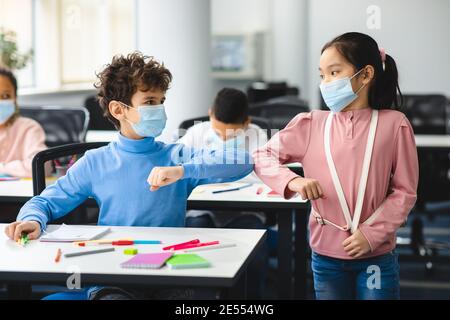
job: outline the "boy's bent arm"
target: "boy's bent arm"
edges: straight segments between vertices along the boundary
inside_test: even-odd
[[[48,222],[64,216],[84,202],[91,194],[91,177],[87,159],[85,155],[73,165],[68,171],[66,175],[58,179],[54,184],[49,186],[39,195],[34,197],[25,204],[21,209],[17,218],[18,221],[36,221],[40,223],[42,230],[45,230]]]
[[[253,162],[251,157],[247,152],[237,149],[227,149],[223,151],[209,149],[195,150],[187,147],[183,147],[183,157],[185,161],[181,162],[184,168],[184,179],[195,179],[200,180],[198,184],[225,182],[238,180],[246,176],[253,171]]]

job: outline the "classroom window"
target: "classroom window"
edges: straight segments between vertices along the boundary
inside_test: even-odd
[[[33,0],[0,0],[0,29],[7,31],[12,31],[16,33],[16,39],[19,52],[23,54],[28,52],[34,49],[34,36],[33,27],[34,9]],[[30,87],[34,85],[34,75],[33,58],[24,68],[15,72],[20,86],[23,87]]]
[[[61,84],[92,83],[95,79],[95,72],[100,70],[104,65],[110,61],[112,56],[116,54],[127,54],[135,49],[135,0],[61,0],[59,8],[61,75]]]

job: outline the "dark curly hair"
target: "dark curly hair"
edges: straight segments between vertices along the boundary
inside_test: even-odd
[[[126,56],[120,55],[114,56],[111,63],[106,66],[104,70],[97,74],[98,80],[94,85],[98,90],[97,97],[104,116],[118,129],[120,129],[120,122],[111,115],[109,109],[109,103],[115,100],[130,105],[132,96],[139,90],[144,91],[159,89],[164,92],[168,90],[172,79],[172,74],[164,65],[150,56],[146,56],[139,52],[135,52]]]

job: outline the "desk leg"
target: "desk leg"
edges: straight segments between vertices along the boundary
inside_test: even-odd
[[[31,294],[32,290],[31,289],[31,285],[26,285],[8,284],[7,287],[7,296],[9,300],[18,300],[31,299]]]
[[[225,299],[234,300],[243,300],[247,299],[247,271],[245,271],[240,277],[237,281],[235,285],[226,291],[225,295]]]
[[[295,229],[294,264],[295,268],[294,275],[295,282],[294,287],[294,295],[295,299],[306,299],[307,295],[307,254],[308,250],[307,233],[308,209],[303,209],[301,210],[295,210]]]
[[[292,268],[292,234],[293,236],[292,227],[292,210],[277,213],[278,227],[278,295],[279,299],[292,299],[292,281],[293,277]]]

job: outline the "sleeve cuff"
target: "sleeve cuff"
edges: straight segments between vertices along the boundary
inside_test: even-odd
[[[280,180],[283,181],[281,185],[281,190],[278,191],[279,193],[283,195],[285,199],[289,199],[295,196],[296,192],[291,191],[288,187],[288,184],[294,179],[298,178],[299,176],[293,172],[290,172],[283,175]]]
[[[371,239],[370,235],[370,231],[368,230],[368,226],[364,225],[365,224],[360,224],[359,229],[360,231],[366,239],[368,242],[372,253],[375,249],[375,248],[373,244],[373,239]]]

